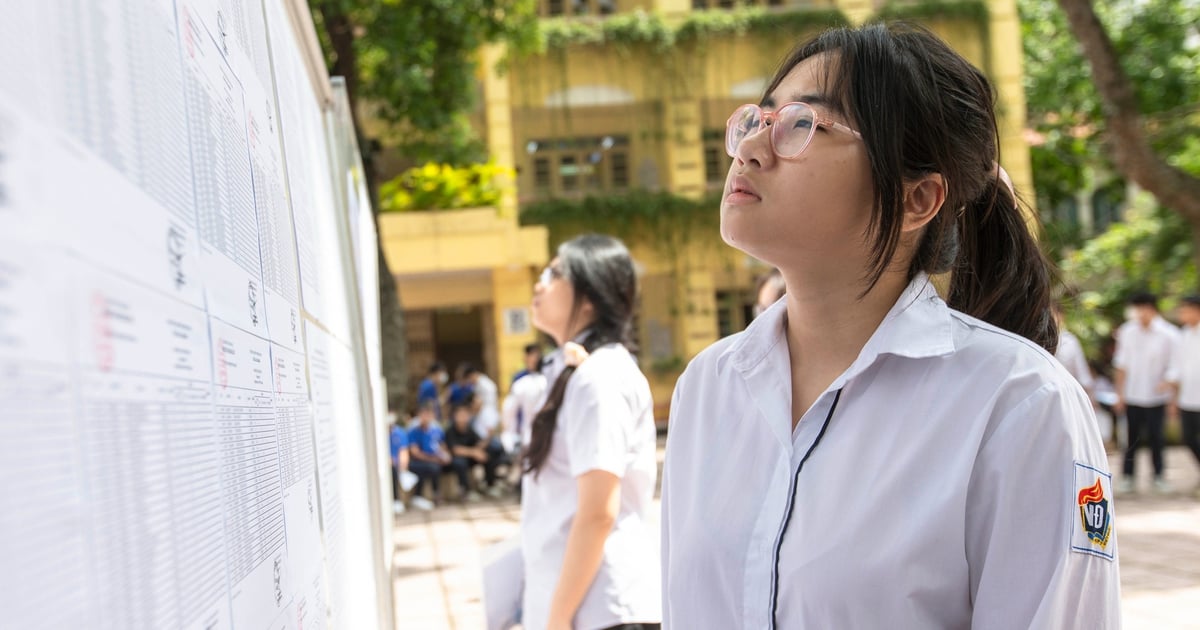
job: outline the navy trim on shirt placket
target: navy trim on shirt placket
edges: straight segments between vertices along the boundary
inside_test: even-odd
[[[771,609],[768,630],[774,630],[776,626],[776,617],[778,602],[778,589],[780,556],[782,545],[795,505],[795,495],[798,483],[798,477],[804,465],[819,444],[829,425],[840,399],[842,389],[838,389],[829,411],[816,438],[800,462],[796,471],[792,476],[789,486],[788,502],[781,528],[776,540],[773,557],[770,592]]]

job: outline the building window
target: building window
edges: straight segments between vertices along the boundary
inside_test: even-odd
[[[718,333],[721,338],[742,331],[754,317],[754,301],[749,290],[736,289],[716,292],[716,302]]]
[[[711,187],[722,185],[725,181],[731,164],[731,160],[726,153],[724,141],[724,131],[707,130],[702,133],[704,156],[705,178],[707,184]]]
[[[598,136],[548,140],[535,140],[527,143],[526,148],[532,163],[533,187],[539,196],[582,193],[586,194],[620,190],[628,188],[630,184],[629,159],[629,140],[627,136]]]
[[[551,168],[549,159],[545,157],[539,157],[534,159],[534,187],[540,192],[545,191],[549,191],[551,187]]]
[[[611,181],[613,189],[624,189],[629,187],[628,157],[626,153],[622,152],[615,152],[611,154]]]
[[[692,8],[697,10],[710,9],[732,9],[738,6],[781,7],[788,3],[783,0],[692,0]],[[811,4],[811,2],[804,2],[803,4]]]
[[[616,12],[616,0],[542,0],[539,4],[539,14],[544,17],[604,15],[610,15]]]
[[[578,175],[580,170],[574,155],[562,155],[559,160],[559,174],[562,190],[565,192],[574,192],[578,187]]]

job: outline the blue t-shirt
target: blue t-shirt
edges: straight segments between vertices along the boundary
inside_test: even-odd
[[[420,383],[417,398],[418,408],[427,401],[433,401],[435,406],[435,413],[439,418],[441,417],[440,408],[440,404],[437,386],[435,382],[430,378],[426,378]]]
[[[398,456],[400,451],[408,447],[409,443],[409,432],[399,425],[393,425],[390,434],[390,445],[391,457],[393,461],[398,461]]]
[[[431,424],[427,430],[418,425],[414,427],[409,431],[408,440],[410,444],[418,445],[421,451],[430,455],[436,455],[440,452],[437,445],[445,443],[445,435],[441,427],[435,424]]]
[[[465,404],[468,396],[473,392],[473,386],[468,384],[466,385],[462,385],[455,383],[450,386],[449,402],[452,404]]]

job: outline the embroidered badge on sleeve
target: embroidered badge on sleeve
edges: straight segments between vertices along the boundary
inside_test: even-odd
[[[1111,474],[1075,461],[1074,470],[1075,505],[1070,510],[1073,516],[1071,544],[1072,550],[1082,553],[1091,554],[1112,560],[1114,556],[1112,535],[1114,526],[1111,499]]]

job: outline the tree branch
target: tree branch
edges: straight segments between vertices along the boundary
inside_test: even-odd
[[[1113,151],[1114,162],[1123,175],[1156,197],[1160,203],[1182,215],[1192,226],[1194,231],[1200,230],[1200,179],[1170,165],[1155,152],[1149,143],[1133,86],[1120,64],[1112,42],[1098,18],[1090,0],[1058,0],[1091,68],[1094,83],[1101,98],[1108,139]]]

